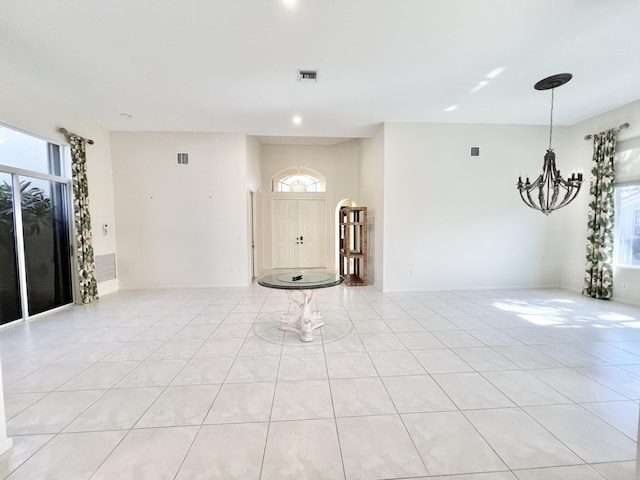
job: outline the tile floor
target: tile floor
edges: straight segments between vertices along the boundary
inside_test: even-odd
[[[12,479],[177,480],[211,479],[310,479],[605,480],[634,480],[640,385],[640,309],[553,290],[383,294],[371,288],[337,287],[319,291],[317,302],[327,325],[315,331],[315,342],[303,345],[293,333],[278,330],[279,317],[288,304],[282,292],[255,286],[236,289],[191,289],[117,292],[90,306],[78,306],[0,332],[8,433],[14,439],[14,448],[0,457],[0,477]]]

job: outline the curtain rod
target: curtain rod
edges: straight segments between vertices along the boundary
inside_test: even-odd
[[[614,130],[619,131],[630,127],[630,124],[627,122],[622,124]],[[584,137],[584,140],[588,140],[592,139],[595,134],[589,134]]]
[[[65,134],[63,135],[68,135],[69,133],[69,132],[66,128],[62,127],[58,129],[59,132]],[[90,139],[86,139],[86,142],[91,145],[95,144],[94,143],[94,141]]]

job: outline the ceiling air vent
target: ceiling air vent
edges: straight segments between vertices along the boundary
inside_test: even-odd
[[[300,69],[296,72],[298,73],[297,77],[299,82],[317,82],[318,72],[318,70],[306,70]]]
[[[470,149],[470,156],[473,157],[479,157],[480,155],[480,147],[478,146],[471,146]]]
[[[188,153],[177,153],[177,161],[178,165],[187,165],[188,163]]]

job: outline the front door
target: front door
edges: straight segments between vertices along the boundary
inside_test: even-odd
[[[321,268],[326,267],[326,242],[327,236],[326,203],[324,199],[313,200],[285,199],[272,199],[272,228],[273,268]]]

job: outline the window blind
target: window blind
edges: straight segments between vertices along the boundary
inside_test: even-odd
[[[616,152],[614,156],[614,163],[616,179],[615,181],[616,185],[635,184],[640,182],[640,136],[617,142],[616,147]]]

